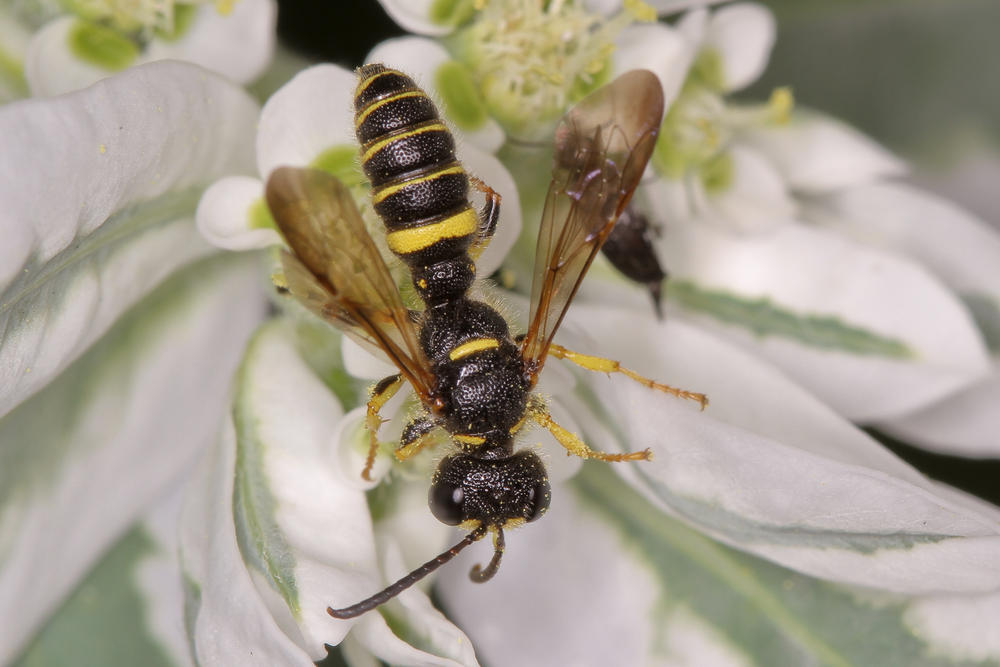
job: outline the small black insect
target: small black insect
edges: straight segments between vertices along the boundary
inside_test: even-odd
[[[645,285],[650,292],[657,317],[662,319],[662,285],[667,276],[666,272],[662,269],[654,248],[654,240],[655,232],[646,216],[630,204],[624,209],[602,249],[604,255],[617,270],[632,281]]]
[[[368,406],[370,453],[362,475],[368,478],[378,446],[379,410],[407,382],[426,411],[405,426],[396,455],[402,461],[435,442],[431,432],[443,428],[457,448],[439,463],[429,493],[430,510],[440,521],[471,531],[461,542],[377,594],[347,608],[327,610],[335,618],[355,617],[387,601],[492,531],[495,555],[485,568],[475,567],[469,575],[476,581],[486,581],[497,572],[504,548],[504,530],[539,518],[550,504],[550,487],[542,460],[531,450],[515,451],[516,436],[529,420],[547,428],[571,454],[608,461],[649,460],[650,450],[619,455],[595,451],[552,419],[543,400],[532,392],[548,356],[566,359],[592,371],[621,373],[652,388],[706,404],[705,396],[652,382],[614,361],[573,352],[552,340],[586,272],[635,190],[652,150],[663,111],[662,87],[649,71],[631,71],[582,101],[563,118],[556,131],[553,176],[540,226],[528,327],[524,335],[512,336],[506,320],[489,305],[468,295],[476,276],[475,259],[492,237],[499,214],[500,195],[466,173],[456,158],[453,139],[430,100],[407,75],[376,63],[360,67],[355,100],[357,133],[363,168],[371,182],[373,206],[385,224],[387,245],[409,268],[414,286],[425,307],[420,313],[408,310],[345,185],[324,171],[284,167],[272,172],[266,187],[267,204],[292,252],[282,252],[285,289],[313,311],[365,345],[384,352],[400,371],[375,385]],[[485,194],[487,203],[478,214],[468,202],[469,184]]]

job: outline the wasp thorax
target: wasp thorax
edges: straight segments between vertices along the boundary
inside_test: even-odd
[[[500,526],[533,521],[542,515],[550,504],[550,489],[546,471],[539,457],[531,451],[521,451],[510,457],[490,460],[462,454],[450,456],[442,460],[434,476],[429,495],[430,510],[439,520],[449,525],[458,525],[472,520],[487,526]]]
[[[413,268],[412,273],[413,284],[422,300],[430,306],[454,300],[465,294],[471,287],[475,279],[475,266],[465,254],[426,266],[418,266]]]

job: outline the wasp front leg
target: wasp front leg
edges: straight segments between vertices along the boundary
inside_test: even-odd
[[[370,474],[379,448],[377,433],[383,422],[380,415],[380,411],[384,406],[398,391],[404,383],[404,378],[399,374],[384,378],[372,388],[367,406],[366,425],[370,438],[369,450],[364,468],[362,472],[362,478],[371,482]]]
[[[556,344],[552,344],[549,351],[552,356],[570,361],[585,369],[597,372],[612,373],[620,373],[649,388],[681,398],[695,401],[699,403],[702,410],[709,404],[708,397],[704,394],[684,390],[654,381],[620,365],[617,361],[576,352]]]
[[[589,447],[583,440],[554,421],[544,404],[541,400],[534,400],[529,404],[528,413],[531,419],[548,430],[569,453],[585,459],[594,459],[609,462],[616,462],[652,459],[652,452],[648,448],[639,452],[612,454],[595,450]]]

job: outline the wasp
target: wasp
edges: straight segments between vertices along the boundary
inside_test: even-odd
[[[573,455],[607,461],[649,460],[650,450],[615,455],[596,451],[552,419],[543,400],[533,392],[548,356],[567,360],[592,371],[621,373],[654,389],[706,404],[705,396],[651,381],[611,360],[578,353],[554,343],[554,337],[587,270],[625,208],[648,162],[663,114],[663,94],[657,79],[650,71],[631,71],[587,97],[565,115],[555,130],[553,176],[540,225],[527,331],[513,336],[506,320],[490,305],[469,295],[477,276],[475,260],[496,230],[501,196],[465,171],[456,157],[454,140],[431,100],[405,73],[375,63],[361,66],[355,97],[355,121],[363,169],[371,184],[371,200],[386,229],[386,245],[408,268],[423,310],[408,309],[345,184],[319,170],[285,167],[273,171],[266,186],[266,201],[290,250],[281,251],[284,288],[312,311],[364,345],[382,351],[400,371],[374,385],[367,407],[370,452],[362,475],[367,479],[379,445],[380,408],[405,384],[410,384],[424,411],[404,427],[395,455],[402,461],[438,441],[432,435],[443,428],[456,448],[439,462],[429,490],[429,508],[438,520],[470,531],[462,541],[383,590],[350,607],[326,610],[335,618],[353,618],[384,603],[491,532],[495,551],[487,567],[476,566],[469,574],[474,581],[487,581],[497,572],[504,549],[504,530],[538,519],[550,505],[550,484],[541,458],[531,450],[515,450],[516,437],[530,421],[547,429]],[[486,197],[479,211],[468,200],[473,187]]]

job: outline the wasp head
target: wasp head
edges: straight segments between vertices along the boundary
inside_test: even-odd
[[[435,472],[429,494],[429,504],[433,515],[445,524],[474,528],[481,525],[493,529],[511,527],[535,520],[543,514],[550,504],[551,493],[546,471],[539,457],[531,451],[520,451],[507,458],[485,459],[466,454],[456,454],[443,459]]]

